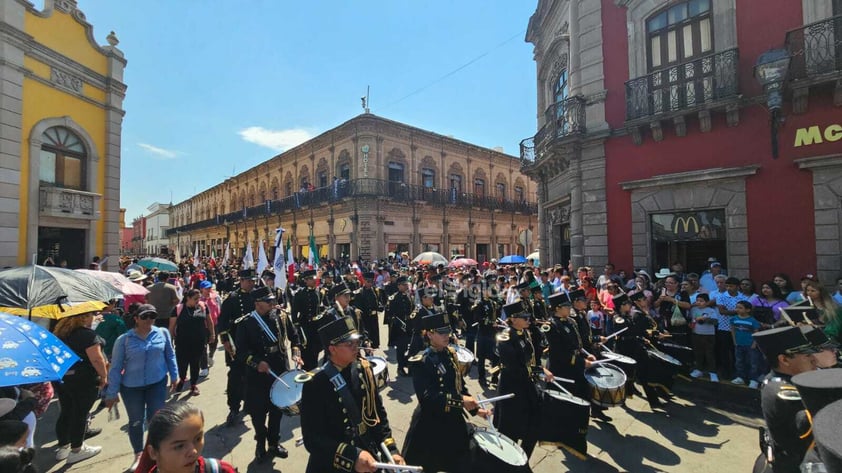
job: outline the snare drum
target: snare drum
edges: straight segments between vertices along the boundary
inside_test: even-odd
[[[632,381],[635,379],[637,367],[637,363],[634,358],[614,352],[604,351],[601,355],[605,358],[611,360],[612,363],[621,368],[627,377],[628,381]]]
[[[668,342],[659,341],[655,343],[661,351],[677,360],[686,368],[691,368],[694,364],[694,360],[695,360],[693,352],[691,348],[686,346]]]
[[[648,384],[656,386],[660,386],[669,391],[673,384],[673,377],[681,367],[681,362],[675,358],[659,350],[650,347],[647,351],[647,377],[644,381]]]
[[[306,373],[301,370],[291,370],[282,374],[279,379],[275,380],[270,391],[270,399],[273,404],[282,410],[285,415],[296,416],[300,414],[300,405],[303,388],[303,384],[295,381],[296,374],[297,375]]]
[[[473,435],[473,455],[472,470],[478,472],[529,472],[528,457],[520,446],[508,437],[490,430],[484,427],[475,427]]]
[[[540,400],[540,415],[537,432],[537,440],[542,444],[548,444],[561,447],[575,455],[584,458],[587,453],[587,442],[586,437],[588,429],[590,406],[590,402],[567,393],[558,391],[547,390],[542,392]]]
[[[378,356],[369,356],[365,358],[369,361],[377,386],[378,390],[384,389],[389,382],[388,368],[386,359]]]
[[[472,364],[475,359],[474,355],[471,351],[464,347],[460,345],[456,344],[450,344],[449,346],[454,349],[456,353],[459,370],[463,376],[468,376]]]
[[[597,404],[604,407],[609,407],[621,405],[625,399],[625,391],[627,379],[626,375],[623,370],[616,366],[608,363],[602,363],[585,370],[585,377],[590,387],[591,397],[592,401]]]

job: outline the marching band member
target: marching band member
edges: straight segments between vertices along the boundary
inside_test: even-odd
[[[293,297],[291,311],[292,322],[303,332],[302,342],[303,350],[302,349],[303,369],[308,370],[317,367],[318,356],[322,349],[318,335],[318,331],[320,324],[320,314],[322,306],[322,298],[316,287],[316,270],[302,270],[298,278],[304,282],[304,286],[297,291]]]
[[[536,434],[539,412],[539,400],[536,381],[541,369],[537,361],[540,356],[532,342],[529,329],[532,314],[523,310],[522,304],[515,303],[503,307],[510,328],[497,336],[497,348],[501,362],[500,381],[498,391],[500,395],[514,393],[516,397],[500,401],[495,407],[494,423],[501,433],[515,441],[520,441],[520,446],[529,458],[537,442]]]
[[[627,328],[624,332],[618,335],[616,347],[618,353],[631,357],[636,361],[636,379],[643,387],[648,403],[652,409],[662,408],[664,404],[660,400],[655,385],[660,383],[650,373],[650,361],[646,350],[650,345],[648,338],[648,334],[656,325],[655,321],[648,315],[633,307],[633,301],[643,300],[647,296],[642,292],[636,292],[629,297],[624,294],[619,295],[613,299],[615,309],[614,327],[615,331]],[[630,394],[640,394],[634,385],[634,379],[628,379],[627,388]]]
[[[379,348],[380,340],[380,334],[378,320],[378,313],[381,309],[379,290],[373,286],[375,275],[373,272],[364,272],[363,277],[364,283],[362,287],[353,292],[352,304],[362,312],[363,325],[370,339],[372,348]]]
[[[230,426],[235,422],[240,411],[245,389],[245,366],[235,358],[237,325],[245,319],[254,309],[254,302],[250,294],[254,287],[256,277],[253,270],[245,269],[239,272],[239,289],[231,294],[224,300],[220,310],[220,315],[218,320],[219,340],[225,350],[225,360],[228,370],[226,393],[229,412],[225,423]]]
[[[420,465],[427,471],[470,472],[470,444],[471,436],[462,409],[486,418],[490,412],[479,408],[479,404],[470,394],[458,367],[458,362],[455,350],[448,346],[452,329],[450,318],[445,312],[422,318],[422,323],[429,345],[427,349],[411,358],[413,383],[419,403],[412,416],[404,448],[404,456],[409,464]]]
[[[255,308],[241,324],[236,334],[237,360],[248,367],[246,378],[248,383],[245,406],[254,426],[256,443],[255,458],[256,462],[262,462],[267,456],[266,444],[268,440],[269,447],[268,454],[275,457],[287,458],[288,452],[279,442],[279,434],[282,411],[270,401],[270,392],[275,379],[273,373],[279,375],[289,370],[287,354],[287,342],[291,347],[293,360],[297,365],[301,364],[298,334],[291,322],[283,313],[274,310],[277,303],[276,295],[267,287],[261,287],[252,292]]]
[[[435,314],[434,303],[435,295],[437,292],[434,286],[416,289],[416,299],[419,303],[409,318],[409,326],[411,330],[411,335],[408,350],[409,355],[413,355],[424,349],[423,327],[421,321],[424,317]]]
[[[483,388],[488,388],[485,364],[486,359],[490,359],[494,370],[499,364],[499,358],[495,351],[496,342],[495,337],[497,332],[496,327],[499,312],[502,302],[498,294],[491,294],[493,288],[483,292],[482,297],[478,299],[471,309],[473,313],[472,317],[477,325],[476,358],[479,383]],[[490,382],[496,385],[499,378],[499,372],[495,371]],[[490,280],[493,284],[494,275],[489,275]]]
[[[386,316],[391,322],[389,336],[389,346],[396,346],[396,352],[399,376],[408,376],[408,372],[407,351],[409,347],[411,331],[409,323],[409,318],[415,306],[409,294],[409,282],[406,276],[400,276],[395,280],[398,292],[389,297],[386,309]]]
[[[405,464],[392,435],[387,415],[370,365],[366,359],[360,357],[359,342],[361,337],[352,318],[343,317],[326,323],[319,329],[320,342],[326,349],[327,362],[307,379],[300,380],[304,383],[301,401],[301,427],[304,445],[309,454],[306,473],[339,472],[375,472],[374,463],[378,461],[401,464]],[[379,460],[381,443],[387,447],[392,458]]]

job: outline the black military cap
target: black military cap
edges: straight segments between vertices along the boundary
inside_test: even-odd
[[[805,322],[810,323],[820,321],[820,316],[818,311],[815,307],[797,304],[781,309],[793,322],[798,323]]]
[[[272,270],[268,269],[265,269],[261,274],[261,279],[263,279],[268,278],[273,279],[275,278],[275,274]]]
[[[251,292],[251,296],[255,302],[272,302],[276,300],[274,293],[268,287],[264,286],[265,287],[260,287]]]
[[[435,287],[424,287],[416,290],[416,295],[419,301],[420,301],[422,297],[431,297],[433,298],[437,296],[437,291]]]
[[[328,278],[333,279],[334,277],[333,273],[329,271],[326,271],[321,274],[321,278],[324,279]]]
[[[646,295],[644,291],[637,291],[628,296],[632,302],[638,302],[636,301],[642,300],[646,298]]]
[[[826,406],[834,402],[842,399],[842,369],[837,368],[835,369],[828,369],[811,371],[799,374],[792,378],[792,384],[796,386],[801,397],[803,403],[811,415],[815,415]]]
[[[571,306],[571,300],[568,294],[564,292],[560,292],[555,294],[554,294],[549,297],[548,302],[551,308],[554,308],[564,306]]]
[[[316,270],[304,270],[299,272],[299,278],[304,279],[315,278],[317,273]]]
[[[425,330],[435,331],[441,333],[449,333],[451,330],[451,326],[450,319],[447,313],[443,312],[438,313],[422,317],[422,328]]]
[[[362,275],[364,279],[369,279],[373,280],[376,277],[374,272],[364,272]]]
[[[238,275],[240,279],[244,279],[253,280],[257,279],[257,275],[256,275],[254,270],[252,269],[243,269],[239,271]]]
[[[335,299],[337,296],[351,292],[350,288],[343,282],[334,285],[330,290],[330,295]]]
[[[620,294],[618,295],[613,297],[612,299],[615,309],[618,308],[624,304],[631,304],[631,300],[628,298],[630,297],[625,294]]]
[[[350,317],[341,317],[322,326],[318,331],[321,342],[325,347],[347,341],[358,340],[363,336],[358,333],[354,320]]]
[[[839,426],[842,425],[842,401],[837,401],[822,409],[814,418],[813,429],[813,433],[816,445],[816,449],[825,466],[828,473],[838,473],[842,472],[842,436],[839,435]]]
[[[502,310],[507,318],[528,318],[532,316],[525,308],[521,301],[518,301],[513,303],[503,306]]]
[[[523,281],[515,286],[515,289],[521,291],[519,290],[524,290],[529,289],[530,285],[531,284],[527,281]]]
[[[832,349],[840,347],[838,343],[828,338],[824,331],[812,325],[800,325],[799,327],[806,339],[810,342],[812,346],[818,350]]]
[[[752,336],[760,349],[765,355],[767,360],[773,360],[779,355],[810,354],[815,352],[810,343],[804,336],[799,328],[788,326],[786,327],[774,328],[753,333]]]
[[[395,284],[403,284],[408,283],[408,278],[405,276],[400,276],[395,280]]]
[[[584,290],[577,289],[569,292],[569,296],[572,302],[573,301],[582,300],[586,300],[587,298],[585,294]]]

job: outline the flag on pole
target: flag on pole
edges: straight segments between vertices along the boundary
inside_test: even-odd
[[[319,262],[318,249],[316,244],[314,236],[311,231],[309,243],[309,251],[308,262],[311,267],[315,268],[319,266]]]
[[[287,261],[288,281],[294,281],[295,265],[291,243],[290,237],[288,235],[286,246],[287,257]]]
[[[269,263],[267,255],[265,249],[264,241],[262,239],[259,243],[257,268],[256,270],[258,275],[261,276],[264,270],[269,267]]]
[[[176,264],[180,264],[181,262],[181,258],[180,245],[178,245],[176,246],[175,255],[175,260]]]
[[[243,262],[242,269],[254,269],[254,259],[252,247],[251,242],[249,241],[243,258]]]
[[[223,258],[222,265],[223,267],[227,267],[230,257],[230,241],[228,241],[227,243],[226,241],[226,246]]]
[[[199,249],[198,242],[195,244],[195,248],[193,256],[193,265],[196,266],[198,265],[200,261],[199,256]]]
[[[276,228],[275,245],[275,252],[273,264],[275,275],[275,287],[286,289],[287,281],[287,276],[286,272],[287,270],[285,262],[284,254],[283,241],[282,236],[286,229],[280,228]]]

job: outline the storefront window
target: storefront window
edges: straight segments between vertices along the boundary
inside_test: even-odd
[[[702,272],[706,269],[708,258],[714,257],[727,268],[727,247],[725,209],[710,210],[656,214],[651,215],[652,256],[654,269],[667,268],[676,263],[681,263],[688,272]]]

